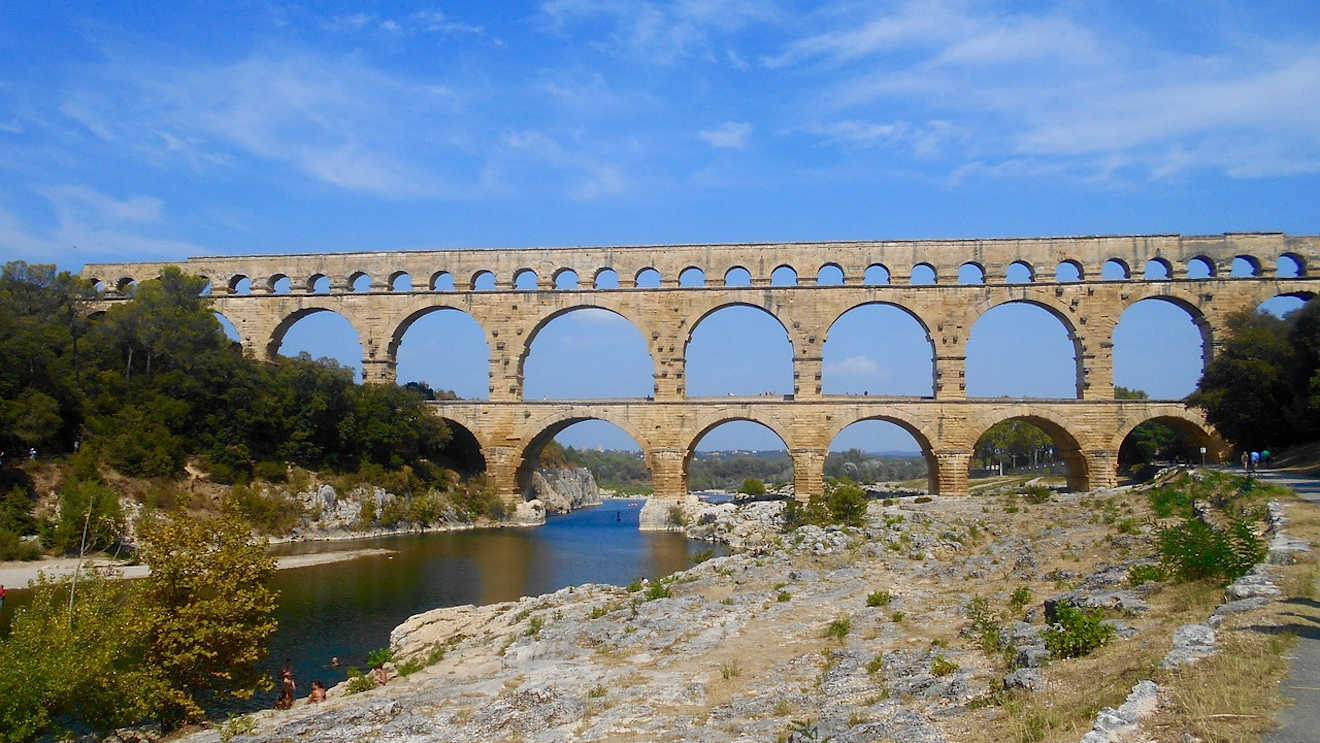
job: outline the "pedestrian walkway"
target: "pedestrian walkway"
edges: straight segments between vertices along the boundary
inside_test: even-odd
[[[1320,621],[1315,618],[1320,605],[1315,599],[1295,599],[1307,603],[1307,611],[1296,613],[1299,622],[1310,622],[1309,626],[1300,627],[1296,631],[1298,642],[1289,660],[1290,666],[1289,674],[1283,681],[1280,689],[1283,696],[1292,701],[1292,705],[1280,711],[1280,729],[1264,738],[1267,743],[1315,743],[1320,740]],[[1263,480],[1292,488],[1303,500],[1320,507],[1320,479],[1301,477],[1288,473],[1263,470],[1256,473]],[[1320,549],[1320,545],[1312,545],[1312,549]]]

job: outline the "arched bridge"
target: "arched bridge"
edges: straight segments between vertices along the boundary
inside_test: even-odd
[[[798,498],[821,492],[824,458],[834,436],[851,423],[872,418],[894,422],[914,435],[930,467],[931,492],[965,494],[971,449],[982,432],[1003,419],[1029,419],[1049,434],[1068,465],[1070,485],[1079,489],[1112,485],[1121,441],[1136,425],[1153,418],[1174,425],[1220,456],[1224,447],[1199,413],[1175,401],[1117,400],[1113,391],[1113,332],[1124,310],[1139,301],[1156,298],[1186,310],[1201,333],[1206,361],[1223,338],[1228,314],[1280,295],[1312,297],[1320,280],[1320,237],[1253,233],[1216,236],[1151,236],[511,249],[208,257],[165,263],[88,264],[82,274],[100,285],[107,303],[128,297],[135,281],[153,278],[168,264],[210,280],[214,309],[232,322],[246,351],[257,358],[273,358],[291,324],[312,313],[334,311],[352,323],[362,341],[364,380],[393,383],[397,349],[408,327],[430,312],[464,311],[482,325],[489,349],[489,401],[435,402],[433,411],[470,431],[482,449],[488,472],[508,499],[516,498],[526,484],[527,467],[556,432],[580,420],[599,419],[619,425],[642,446],[657,496],[678,497],[686,492],[686,467],[699,437],[729,419],[765,423],[786,442],[793,460]],[[536,335],[551,319],[580,308],[606,309],[631,321],[647,342],[653,365],[653,395],[631,400],[533,401],[523,399],[523,366]],[[1066,328],[1076,353],[1076,400],[968,398],[965,392],[965,347],[970,328],[985,311],[1012,302],[1029,303],[1050,312]],[[822,347],[833,323],[850,309],[871,304],[893,305],[911,315],[925,331],[933,349],[933,396],[922,398],[822,394]],[[733,304],[761,308],[780,322],[792,343],[794,394],[780,398],[688,398],[685,393],[686,350],[695,327],[708,315]]]

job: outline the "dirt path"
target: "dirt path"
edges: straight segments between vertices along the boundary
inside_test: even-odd
[[[1294,704],[1279,713],[1280,729],[1265,738],[1268,743],[1301,743],[1315,741],[1320,730],[1320,603],[1312,599],[1297,599],[1308,603],[1295,607],[1296,623],[1290,629],[1299,641],[1290,659],[1289,674],[1282,683],[1280,692]],[[1262,479],[1293,489],[1301,499],[1320,507],[1320,479],[1299,476],[1294,473],[1283,473],[1265,470],[1258,473]]]

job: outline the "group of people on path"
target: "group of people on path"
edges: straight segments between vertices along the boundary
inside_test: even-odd
[[[1272,456],[1269,450],[1256,451],[1243,451],[1241,460],[1243,469],[1248,473],[1255,471],[1263,467],[1268,467]]]
[[[293,705],[296,692],[296,684],[290,658],[286,658],[277,676],[281,689],[280,694],[274,705],[275,709],[290,709]],[[326,700],[326,687],[322,681],[317,680],[312,682],[310,691],[307,699],[308,703],[318,703]],[[378,663],[373,669],[369,676],[377,687],[382,686],[389,680],[389,673],[382,663]],[[331,657],[330,668],[337,670],[340,666],[339,657]]]

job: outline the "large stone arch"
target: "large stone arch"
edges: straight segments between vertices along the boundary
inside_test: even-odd
[[[866,299],[861,301],[853,301],[840,306],[831,307],[824,313],[829,319],[822,336],[819,340],[822,365],[821,385],[823,390],[825,380],[823,367],[826,346],[835,327],[844,316],[856,310],[861,310],[867,307],[893,307],[914,320],[923,333],[930,348],[929,361],[932,393],[937,382],[935,358],[937,353],[936,340],[931,331],[931,323],[916,309],[899,301],[880,299]]]
[[[872,420],[892,423],[911,435],[921,449],[921,453],[926,462],[928,470],[928,490],[932,493],[939,493],[939,477],[940,465],[935,453],[934,442],[938,440],[917,424],[898,416],[881,413],[867,415],[840,417],[838,421],[832,418],[826,430],[828,439],[827,444],[827,451],[842,432],[854,424]]]
[[[482,318],[470,311],[470,307],[461,306],[458,302],[448,302],[431,294],[426,294],[423,303],[414,306],[390,329],[387,344],[387,357],[392,363],[397,361],[400,348],[407,331],[418,321],[437,312],[456,312],[465,316],[474,322],[481,329],[486,348],[486,357],[484,361],[487,377],[486,387],[488,395],[492,386],[491,373],[492,350],[496,347],[495,338],[488,323],[482,321]]]
[[[431,301],[420,307],[412,309],[396,324],[390,334],[388,345],[388,352],[391,357],[396,357],[401,343],[408,330],[420,319],[436,312],[449,311],[457,312],[469,317],[481,327],[486,339],[488,354],[493,345],[493,337],[489,329],[481,319],[465,308],[453,303]]]
[[[525,495],[528,491],[531,475],[535,469],[543,448],[561,432],[573,425],[592,420],[597,420],[612,424],[628,434],[638,445],[646,456],[650,449],[647,439],[639,435],[631,421],[598,410],[596,411],[584,411],[579,415],[571,415],[557,414],[541,418],[526,424],[526,430],[532,433],[523,440],[514,475],[516,492]]]
[[[701,421],[693,434],[688,435],[683,454],[681,474],[681,480],[684,491],[687,489],[689,465],[694,455],[697,444],[714,429],[724,424],[739,421],[745,421],[761,425],[774,433],[784,445],[791,458],[793,449],[791,439],[784,434],[789,426],[777,421],[767,421],[750,413],[722,413]]]
[[[521,345],[516,363],[516,373],[519,380],[523,379],[525,363],[531,352],[532,345],[539,333],[554,320],[580,310],[600,310],[609,312],[627,321],[638,334],[651,362],[652,372],[652,395],[655,395],[655,381],[660,371],[657,359],[643,325],[637,319],[629,308],[610,302],[599,301],[598,297],[589,302],[584,301],[558,308],[536,319],[535,323],[524,333],[525,337]]]
[[[454,416],[440,415],[440,417],[450,429],[451,438],[446,450],[454,461],[444,461],[438,463],[456,471],[464,477],[487,471],[487,443],[482,440],[478,433],[480,427],[459,421]],[[476,461],[465,462],[465,457]]]
[[[1125,439],[1140,425],[1147,422],[1160,422],[1207,448],[1207,462],[1220,462],[1229,450],[1229,446],[1199,412],[1177,405],[1151,407],[1144,415],[1121,419],[1110,441],[1110,447],[1117,452]]]
[[[1017,304],[1024,304],[1044,310],[1062,324],[1074,351],[1075,397],[1079,399],[1083,397],[1086,381],[1085,358],[1085,347],[1077,324],[1071,316],[1070,308],[1061,302],[1038,291],[1019,297],[1012,297],[998,301],[991,299],[977,303],[972,309],[968,319],[966,336],[962,342],[962,353],[966,358],[966,350],[976,324],[988,313],[996,308]],[[1017,285],[1027,289],[1035,285]]]
[[[1116,349],[1115,334],[1124,314],[1137,304],[1147,301],[1160,301],[1176,307],[1186,313],[1201,336],[1202,348],[1202,374],[1214,356],[1215,328],[1193,297],[1182,293],[1152,291],[1143,293],[1139,292],[1129,293],[1121,305],[1120,310],[1113,320],[1113,325],[1109,330],[1108,340],[1112,348]]]
[[[300,320],[315,314],[323,312],[328,312],[338,315],[346,321],[353,329],[360,347],[365,348],[364,336],[361,328],[355,323],[350,315],[337,308],[318,305],[300,308],[284,316],[274,328],[266,345],[266,360],[275,360],[286,335],[290,328]]]
[[[1107,473],[1097,479],[1087,456],[1087,444],[1092,443],[1074,434],[1067,421],[1056,417],[1053,413],[1025,405],[1018,405],[1000,410],[977,421],[968,423],[973,426],[968,438],[968,456],[974,453],[976,444],[990,428],[1005,421],[1020,420],[1038,427],[1054,442],[1054,447],[1065,463],[1067,471],[1067,485],[1070,490],[1083,491],[1092,489],[1092,481],[1096,479],[1103,481],[1112,480],[1114,473]]]

